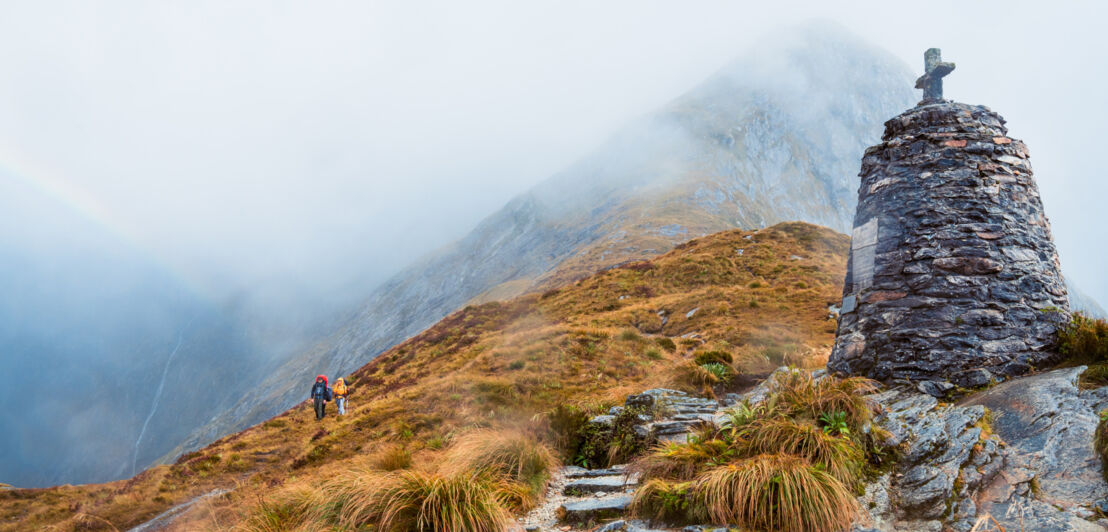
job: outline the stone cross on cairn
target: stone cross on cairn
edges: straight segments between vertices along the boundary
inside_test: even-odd
[[[925,74],[917,79],[915,88],[924,90],[923,101],[941,101],[943,97],[942,78],[955,69],[955,63],[941,62],[941,50],[938,48],[930,48],[925,53]]]

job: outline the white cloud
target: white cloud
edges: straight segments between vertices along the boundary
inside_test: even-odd
[[[1012,134],[1027,141],[1067,271],[1103,302],[1108,302],[1108,280],[1100,275],[1108,229],[1102,204],[1108,185],[1100,176],[1099,132],[1108,115],[1100,95],[1108,77],[1103,3],[973,2],[936,1],[927,3],[731,2],[197,2],[74,2],[6,2],[0,9],[0,168],[6,152],[28,157],[107,207],[122,228],[164,259],[205,279],[254,280],[263,272],[275,282],[325,271],[338,280],[357,275],[376,280],[422,253],[459,235],[511,197],[567,165],[632,117],[664,104],[777,28],[814,18],[832,19],[921,69],[923,49],[938,45],[959,68],[946,80],[948,97],[991,106],[1010,120]]]

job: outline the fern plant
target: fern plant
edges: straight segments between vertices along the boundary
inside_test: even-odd
[[[719,382],[724,383],[728,382],[732,376],[733,372],[729,366],[719,362],[711,362],[700,365],[701,367],[716,378]]]
[[[824,413],[819,416],[819,422],[823,427],[823,431],[830,435],[850,436],[850,432],[849,425],[846,418],[846,412],[840,412]]]

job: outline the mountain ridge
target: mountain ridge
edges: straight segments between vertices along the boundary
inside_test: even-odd
[[[893,56],[835,28],[809,27],[766,44],[754,54],[731,62],[705,82],[657,111],[632,122],[592,153],[513,200],[466,235],[382,285],[350,319],[303,356],[278,369],[239,405],[199,430],[161,461],[276,413],[300,399],[299,382],[319,372],[343,374],[490,290],[503,298],[576,279],[616,263],[654,256],[689,238],[737,227],[754,228],[795,218],[846,230],[853,214],[857,162],[865,148],[879,137],[883,121],[915,101],[909,68]],[[773,76],[780,72],[788,72],[787,80]],[[769,73],[770,65],[786,65]]]
[[[173,506],[221,492],[177,525],[178,530],[216,529],[247,518],[263,500],[302,480],[316,488],[327,479],[348,474],[397,444],[409,448],[413,460],[430,463],[442,460],[452,440],[473,429],[529,425],[539,414],[563,404],[579,404],[601,413],[623,394],[657,385],[690,386],[673,380],[675,365],[691,364],[695,352],[714,349],[732,352],[751,376],[764,374],[784,361],[797,362],[828,352],[835,324],[825,305],[841,288],[849,239],[845,235],[805,223],[784,223],[759,231],[726,231],[685,242],[676,249],[651,260],[610,269],[546,292],[462,308],[351,373],[352,391],[349,415],[316,421],[306,400],[241,432],[228,434],[202,449],[182,455],[171,465],[154,466],[129,479],[104,484],[0,491],[0,531],[49,526],[79,530],[135,527]]]

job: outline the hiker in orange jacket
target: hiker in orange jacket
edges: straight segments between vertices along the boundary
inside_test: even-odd
[[[349,390],[343,378],[338,378],[332,390],[333,396],[334,396],[339,415],[346,415],[346,403]]]

